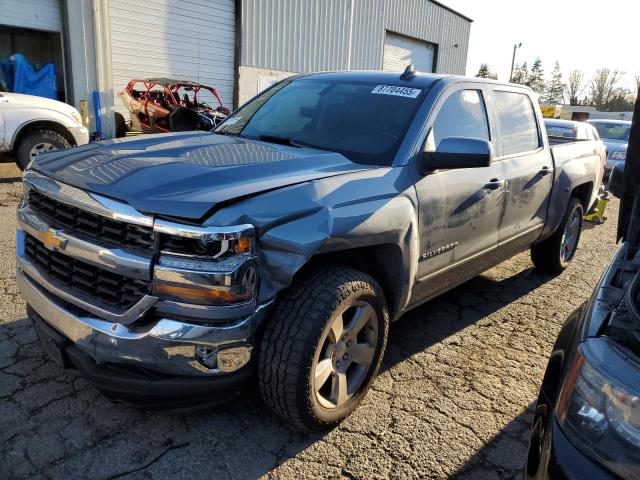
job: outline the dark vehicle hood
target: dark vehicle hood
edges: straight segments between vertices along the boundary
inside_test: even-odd
[[[59,181],[82,189],[127,202],[138,210],[163,216],[191,219],[202,219],[210,210],[224,202],[298,183],[369,168],[352,162],[340,154],[313,149],[284,146],[203,132],[182,132],[100,142],[64,151],[56,151],[38,156],[31,168]]]

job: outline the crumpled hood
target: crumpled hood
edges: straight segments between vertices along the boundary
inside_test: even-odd
[[[210,210],[220,203],[293,184],[369,168],[352,162],[340,154],[312,149],[284,146],[203,132],[185,132],[181,133],[151,135],[100,142],[68,150],[56,151],[40,155],[34,160],[32,168],[59,181],[89,191],[124,201],[140,211],[166,216],[200,220]]]

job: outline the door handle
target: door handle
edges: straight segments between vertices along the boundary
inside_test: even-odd
[[[503,186],[504,186],[505,182],[504,180],[501,180],[497,178],[493,178],[485,185],[485,189],[492,190],[496,190]]]
[[[551,170],[548,166],[544,166],[539,172],[539,175],[544,176],[548,175],[550,172],[551,174]]]

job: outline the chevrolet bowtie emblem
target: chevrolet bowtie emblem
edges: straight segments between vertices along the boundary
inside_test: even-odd
[[[65,248],[67,241],[59,237],[59,235],[57,231],[50,229],[40,233],[39,237],[43,244],[46,248],[53,251],[57,250],[61,250]]]

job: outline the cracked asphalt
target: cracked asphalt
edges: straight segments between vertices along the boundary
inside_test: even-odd
[[[45,356],[25,315],[25,305],[16,288],[14,277],[14,211],[22,190],[18,183],[0,179],[0,478],[52,478],[139,479],[172,478],[241,479],[262,477],[280,479],[329,478],[432,478],[497,479],[521,478],[533,406],[552,344],[566,316],[587,299],[615,249],[614,238],[618,204],[615,199],[608,205],[608,221],[602,226],[586,226],[574,264],[559,277],[544,276],[534,271],[528,255],[523,253],[412,312],[392,326],[389,343],[382,370],[362,406],[338,428],[326,434],[310,437],[289,431],[252,392],[227,405],[189,413],[142,411],[107,401],[74,371],[63,371]]]

